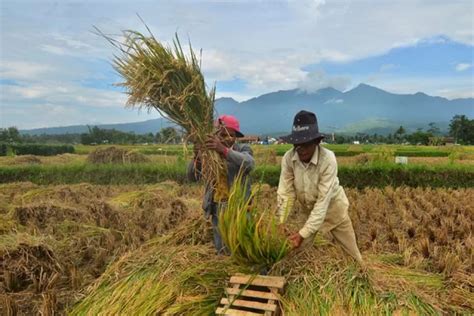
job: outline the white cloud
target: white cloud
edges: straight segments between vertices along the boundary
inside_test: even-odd
[[[429,78],[418,76],[413,76],[415,77],[405,78],[381,77],[370,84],[390,92],[400,94],[413,94],[419,92],[423,92],[432,96],[440,96],[448,99],[465,98],[474,97],[474,92],[472,82],[466,81],[462,78],[456,77],[451,77]],[[361,80],[362,83],[367,81]]]
[[[394,64],[383,64],[382,66],[381,64],[379,71],[382,72],[386,72],[394,69],[398,67]]]
[[[64,48],[47,44],[41,46],[41,49],[46,52],[58,55],[64,55],[66,54],[66,50]]]
[[[0,76],[2,79],[19,80],[30,80],[34,78],[39,78],[46,75],[54,70],[52,66],[34,62],[18,61],[6,61],[2,60],[2,64],[0,67]]]
[[[1,111],[0,127],[17,126],[24,129],[33,128],[82,124],[113,123],[136,121],[144,120],[158,117],[157,113],[148,114],[144,112],[140,113],[133,109],[125,109],[126,95],[120,92],[88,88],[56,82],[57,83],[23,83],[19,86],[9,85],[2,85],[0,97]]]
[[[85,42],[75,39],[69,37],[63,34],[59,33],[55,33],[54,35],[53,33],[53,38],[67,46],[74,49],[91,49],[92,47],[91,45]]]
[[[310,92],[314,92],[320,89],[330,87],[342,91],[346,90],[350,86],[351,81],[348,77],[338,76],[331,76],[327,75],[324,71],[314,71],[307,74],[303,80],[298,83],[298,88],[305,91]]]
[[[459,72],[464,71],[472,67],[472,64],[468,63],[460,63],[456,65],[455,69]]]
[[[442,96],[449,99],[466,98],[474,98],[474,91],[471,86],[471,88],[457,88],[445,89],[447,88],[440,89],[435,92],[436,95]]]
[[[245,56],[239,56],[225,53],[221,51],[210,51],[206,53],[202,63],[203,70],[209,82],[231,80],[235,78],[239,78],[246,81],[248,86],[255,91],[266,91],[274,89],[287,89],[294,88],[297,82],[303,79],[305,75],[304,71],[300,70],[297,62],[290,58],[286,59],[271,58],[263,59],[252,59]]]
[[[36,103],[46,103],[54,105],[59,104],[65,104],[79,106],[92,107],[116,108],[125,106],[126,99],[126,95],[120,92],[83,87],[76,85],[71,85],[67,83],[53,82],[47,83],[22,83],[19,85],[8,85],[3,87],[0,99],[4,103],[10,103],[24,99],[32,101]]]
[[[338,99],[332,98],[334,99],[330,99],[323,103],[326,104],[340,104],[344,103],[344,100],[342,99]]]
[[[327,1],[320,0],[260,1],[139,1],[135,3],[124,1],[113,2],[107,1],[41,1],[25,0],[2,2],[2,30],[0,38],[0,78],[19,81],[23,84],[10,91],[9,101],[14,103],[40,102],[46,104],[94,108],[110,108],[124,101],[124,96],[118,93],[79,86],[81,82],[91,79],[111,82],[111,67],[105,67],[103,60],[109,61],[116,51],[102,38],[92,33],[94,24],[108,34],[119,34],[122,29],[146,30],[134,13],[139,13],[149,25],[156,37],[169,43],[177,30],[185,43],[190,38],[195,49],[203,48],[203,68],[208,82],[237,79],[245,80],[245,89],[222,94],[233,95],[240,100],[267,92],[298,87],[313,90],[326,86],[332,86],[341,90],[347,88],[350,79],[303,71],[306,65],[324,62],[344,63],[385,53],[394,47],[409,46],[425,41],[445,41],[449,38],[465,44],[474,45],[472,25],[472,3],[468,1],[355,1],[349,0]],[[406,87],[410,92],[413,85],[418,90],[434,93],[443,88],[426,82],[425,78],[417,78],[418,82],[408,79],[407,84],[384,81],[383,75],[393,68],[389,62],[380,68],[382,75],[373,77],[373,84],[383,87]],[[449,83],[450,94],[469,89]],[[468,69],[461,64],[452,67]]]

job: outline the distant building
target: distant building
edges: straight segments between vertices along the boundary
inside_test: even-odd
[[[446,145],[454,145],[455,143],[455,138],[453,137],[444,137],[443,140],[443,144]]]
[[[255,144],[259,142],[260,140],[261,139],[257,136],[253,135],[248,135],[237,139],[239,143],[244,143]]]
[[[429,140],[429,144],[432,145],[443,145],[447,146],[454,145],[455,143],[455,138],[453,137],[430,137]]]

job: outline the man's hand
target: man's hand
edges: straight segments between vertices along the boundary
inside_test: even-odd
[[[294,233],[289,237],[289,239],[290,243],[293,248],[294,249],[300,247],[304,239],[298,232]]]
[[[208,135],[207,139],[205,144],[207,149],[213,150],[217,152],[222,155],[226,152],[227,148],[221,141],[217,136],[213,135]]]

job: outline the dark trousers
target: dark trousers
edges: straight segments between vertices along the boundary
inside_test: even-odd
[[[218,219],[219,213],[221,208],[216,204],[212,204],[211,215],[211,219],[213,231],[213,236],[214,244],[216,251],[218,255],[229,255],[229,252],[222,239],[218,226]]]

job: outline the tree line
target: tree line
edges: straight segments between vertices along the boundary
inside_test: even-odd
[[[418,128],[414,133],[407,133],[406,129],[402,126],[387,135],[361,133],[357,133],[354,135],[335,135],[333,143],[341,144],[346,143],[352,143],[356,141],[363,143],[401,144],[407,143],[415,145],[441,145],[446,141],[446,137],[452,137],[455,143],[465,145],[474,145],[474,119],[470,120],[466,115],[455,115],[450,122],[449,131],[446,135],[441,132],[434,122],[428,124],[427,128]]]
[[[155,143],[166,144],[176,144],[181,142],[182,137],[182,133],[178,130],[172,127],[163,128],[159,133],[136,134],[132,132],[125,132],[113,129],[103,129],[96,126],[92,127],[88,127],[88,133],[56,134],[47,134],[35,135],[21,134],[16,127],[0,128],[0,143],[21,143],[76,144],[92,145],[105,144],[151,144]]]
[[[183,133],[178,129],[171,127],[164,128],[160,131],[156,133],[138,134],[131,132],[124,132],[113,129],[103,129],[96,126],[92,127],[88,127],[88,132],[80,134],[64,134],[50,135],[52,134],[35,135],[21,134],[16,127],[0,128],[0,143],[23,143],[78,144],[90,145],[101,144],[151,144],[155,143],[166,144],[176,144],[182,141]],[[406,143],[428,145],[439,145],[443,143],[445,135],[453,138],[455,143],[466,145],[474,145],[474,119],[470,119],[465,115],[455,115],[450,122],[448,134],[442,134],[435,123],[429,123],[425,129],[421,128],[412,133],[407,133],[406,129],[402,126],[389,135],[358,133],[354,135],[340,135],[336,134],[333,142],[328,136],[327,141],[339,144],[357,142],[366,143],[401,144]]]

